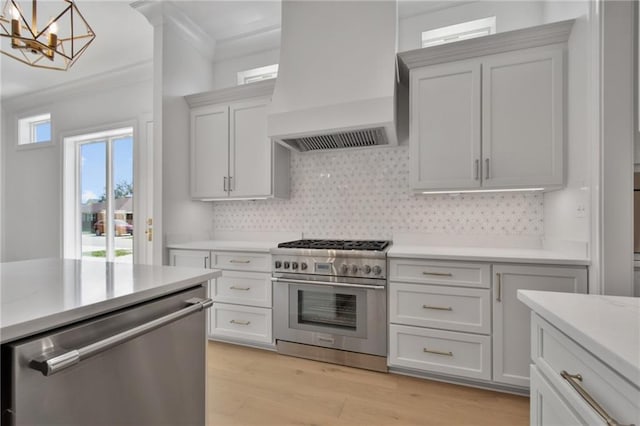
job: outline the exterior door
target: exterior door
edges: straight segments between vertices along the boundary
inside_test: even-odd
[[[558,267],[536,266],[502,265],[493,265],[493,381],[524,387],[529,387],[530,347],[530,309],[516,298],[519,289],[576,293],[587,293],[587,272],[586,267]]]
[[[229,110],[227,106],[213,105],[192,110],[191,115],[191,194],[193,198],[223,198],[228,196],[229,162]]]
[[[484,59],[482,66],[482,148],[484,172],[482,185],[487,188],[498,187],[502,188],[563,185],[563,143],[564,139],[563,82],[563,49],[551,49],[508,53]]]
[[[271,160],[272,142],[267,136],[267,126],[266,111],[268,99],[263,99],[230,105],[230,139],[231,143],[230,162],[230,173],[231,183],[230,188],[232,197],[242,197],[263,196],[271,194]]]
[[[475,61],[465,61],[441,65],[431,66],[411,71],[410,129],[412,189],[420,190],[449,189],[467,189],[479,187],[481,182],[480,147],[480,92],[480,63]]]

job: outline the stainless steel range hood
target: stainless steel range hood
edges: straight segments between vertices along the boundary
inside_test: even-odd
[[[396,124],[396,54],[397,6],[395,1],[370,1],[284,0],[282,6],[282,38],[278,77],[268,115],[268,132],[270,137],[298,151],[320,150],[381,145],[397,145]]]

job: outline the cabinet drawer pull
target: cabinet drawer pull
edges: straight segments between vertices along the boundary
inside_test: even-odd
[[[431,350],[427,348],[423,348],[423,352],[433,354],[447,356],[453,356],[453,353],[450,351],[444,352],[446,351]]]
[[[453,275],[452,273],[448,273],[432,272],[425,272],[427,271],[423,272],[423,275],[432,276],[439,276],[452,277]]]
[[[438,310],[448,311],[452,311],[452,307],[442,307],[436,306],[425,305],[421,306],[425,309]]]
[[[248,260],[239,260],[233,259],[228,261],[230,262],[229,263],[249,264],[252,261]]]
[[[223,177],[223,190],[224,192],[228,192],[227,187],[227,177],[225,177],[227,176]]]
[[[233,320],[228,321],[232,324],[234,324],[246,326],[250,324],[251,322],[249,321]]]
[[[496,300],[497,302],[501,302],[502,294],[501,296],[502,290],[501,279],[501,275],[500,273],[496,273]]]
[[[485,160],[485,180],[491,179],[490,178],[490,160],[491,159],[487,158]]]
[[[564,370],[560,374],[562,378],[566,380],[579,395],[603,418],[608,426],[624,426],[611,417],[605,410],[583,387],[581,383],[583,379],[580,374],[571,374]],[[626,425],[630,426],[634,425]]]
[[[252,288],[248,287],[243,287],[231,286],[229,287],[231,290],[248,291]]]

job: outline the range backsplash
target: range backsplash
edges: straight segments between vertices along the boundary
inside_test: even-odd
[[[289,200],[227,201],[213,203],[213,231],[302,231],[306,238],[390,239],[394,233],[407,232],[434,234],[522,236],[543,236],[543,194],[523,193],[493,193],[449,195],[415,195],[410,191],[409,174],[409,151],[407,145],[391,148],[376,148],[356,150],[341,150],[301,154],[291,152],[291,195]]]

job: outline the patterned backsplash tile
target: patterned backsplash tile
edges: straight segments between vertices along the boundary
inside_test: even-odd
[[[291,152],[291,197],[287,200],[226,201],[213,203],[214,231],[302,231],[306,238],[390,239],[393,233],[404,232],[467,235],[543,236],[543,194],[521,193],[493,193],[449,195],[415,195],[410,191],[409,176],[409,151],[407,145],[398,147],[332,151],[300,154]]]

